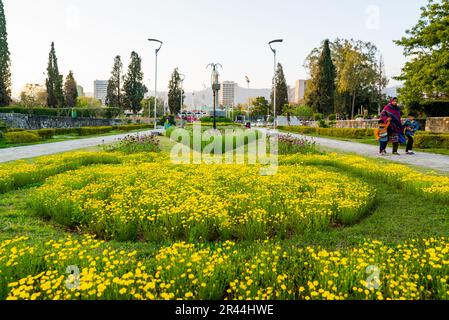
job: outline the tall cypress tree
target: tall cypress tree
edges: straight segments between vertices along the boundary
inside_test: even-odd
[[[288,93],[288,89],[282,65],[279,63],[277,67],[275,78],[273,82],[273,83],[276,88],[276,115],[282,115],[284,106],[288,104],[289,102]],[[271,101],[273,107],[274,105],[274,86],[273,88],[271,95]]]
[[[73,72],[71,71],[70,71],[66,78],[66,80],[64,86],[64,93],[65,99],[67,106],[68,107],[72,108],[76,106],[77,99],[78,97],[77,84],[74,78]]]
[[[10,60],[10,54],[8,46],[7,36],[6,21],[3,4],[2,0],[0,0],[0,106],[6,106],[10,104],[11,100],[11,83]]]
[[[332,60],[331,53],[330,44],[328,38],[324,42],[322,52],[318,62],[318,69],[317,78],[315,79],[317,86],[317,97],[316,106],[316,111],[327,115],[334,112],[335,96],[335,92],[336,84],[335,86],[336,76],[336,69]]]
[[[48,106],[54,108],[58,107],[62,107],[65,105],[63,89],[63,76],[59,74],[59,72],[54,44],[52,41],[51,48],[49,55],[49,58],[47,70],[47,78],[46,82],[47,92],[47,102]]]
[[[170,79],[169,85],[168,102],[171,115],[172,114],[178,114],[181,110],[181,98],[182,96],[184,100],[184,92],[181,88],[181,80],[178,68],[176,68],[172,74],[171,81]]]
[[[143,74],[141,65],[142,61],[140,57],[134,50],[131,54],[131,61],[128,70],[127,74],[124,79],[125,105],[128,109],[132,110],[135,115],[142,109],[141,103],[144,98],[144,96],[148,91],[147,87],[143,83]]]
[[[120,108],[122,107],[123,98],[122,93],[122,79],[123,65],[121,61],[121,56],[116,56],[114,60],[114,64],[113,69],[111,73],[111,78],[109,79],[107,91],[106,103],[109,107]]]

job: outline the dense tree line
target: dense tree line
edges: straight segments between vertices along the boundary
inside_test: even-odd
[[[352,118],[356,115],[356,111],[362,107],[370,113],[377,113],[380,105],[384,103],[386,97],[382,93],[388,82],[383,69],[383,62],[375,45],[369,42],[341,39],[337,39],[332,42],[325,40],[320,48],[316,48],[311,52],[306,61],[305,66],[309,71],[311,76],[306,93],[306,103],[313,108],[315,112],[327,115],[334,113],[341,117]]]

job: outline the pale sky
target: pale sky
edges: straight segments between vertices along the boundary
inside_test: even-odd
[[[94,79],[105,80],[109,78],[115,55],[121,55],[127,68],[131,51],[135,50],[142,56],[146,84],[154,88],[154,46],[145,39],[152,37],[165,41],[159,56],[159,73],[158,90],[166,91],[171,73],[176,66],[185,76],[185,91],[198,90],[210,83],[210,72],[205,66],[211,62],[220,62],[224,68],[221,72],[221,80],[232,80],[245,87],[245,75],[250,76],[252,88],[269,88],[273,74],[273,56],[267,44],[271,39],[282,38],[286,41],[278,47],[278,60],[283,64],[288,84],[293,85],[295,80],[308,76],[302,65],[309,52],[326,38],[333,39],[337,37],[358,39],[375,43],[384,55],[388,76],[396,76],[405,62],[401,48],[396,47],[392,41],[403,36],[406,29],[415,25],[420,14],[419,8],[426,4],[425,0],[221,0],[49,0],[4,0],[12,63],[13,94],[17,95],[26,83],[44,83],[50,43],[55,41],[60,71],[65,77],[69,70],[73,70],[78,83],[84,87],[85,92],[92,92]]]

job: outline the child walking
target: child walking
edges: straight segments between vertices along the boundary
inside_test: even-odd
[[[406,135],[408,142],[407,140],[406,154],[410,155],[414,155],[413,149],[414,143],[414,136],[417,131],[419,131],[420,127],[418,121],[416,121],[415,117],[416,116],[412,113],[408,115],[408,118],[404,124],[405,137]]]
[[[389,139],[388,129],[390,125],[390,120],[389,118],[386,122],[383,120],[379,120],[378,127],[375,131],[375,135],[377,140],[379,141],[380,149],[380,155],[383,156],[387,154],[386,149],[388,145]]]

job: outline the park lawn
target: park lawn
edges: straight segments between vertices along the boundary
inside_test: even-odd
[[[378,141],[373,137],[374,138],[359,139],[343,138],[331,136],[319,135],[315,133],[311,133],[306,135],[306,136],[315,137],[320,137],[341,141],[353,142],[365,144],[370,145],[375,145],[375,146],[379,145]],[[439,154],[444,155],[449,155],[449,149],[436,148],[428,148],[424,149],[418,148],[414,148],[414,151],[429,153]],[[405,152],[406,146],[404,145],[400,145],[399,150],[401,150]],[[290,133],[289,131],[281,130],[279,131],[286,133]]]
[[[53,143],[67,141],[84,139],[98,137],[104,137],[124,134],[129,133],[129,134],[134,133],[151,130],[152,129],[138,129],[140,130],[125,131],[121,131],[117,130],[102,134],[89,135],[85,136],[80,136],[76,134],[59,135],[55,135],[52,139],[43,140],[31,143],[15,144],[7,144],[4,140],[0,140],[0,149],[4,149],[16,147],[35,145]]]

